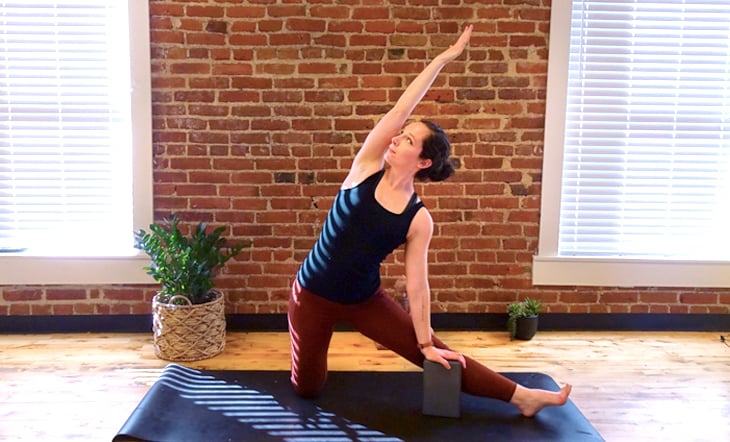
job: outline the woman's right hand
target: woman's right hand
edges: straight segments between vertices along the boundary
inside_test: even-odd
[[[452,45],[438,56],[444,60],[444,64],[450,62],[458,57],[462,53],[469,41],[473,30],[473,25],[468,25],[459,38],[456,43]]]
[[[438,348],[434,346],[430,346],[423,349],[422,353],[427,360],[438,363],[445,367],[447,369],[451,368],[447,360],[452,360],[459,361],[464,369],[466,366],[466,361],[463,354],[450,350]]]

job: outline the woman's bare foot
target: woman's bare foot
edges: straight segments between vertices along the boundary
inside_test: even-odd
[[[533,416],[543,408],[547,406],[559,406],[564,405],[567,401],[572,388],[569,384],[564,386],[557,392],[538,389],[529,389],[518,384],[510,403],[516,406],[524,416],[529,417]]]

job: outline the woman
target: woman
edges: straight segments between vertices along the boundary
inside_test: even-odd
[[[415,192],[414,180],[441,181],[453,174],[454,169],[449,159],[450,146],[445,134],[434,122],[422,121],[404,124],[443,67],[460,55],[470,39],[473,26],[468,26],[456,43],[440,54],[413,80],[393,107],[375,126],[358,152],[327,217],[320,237],[301,267],[292,288],[288,312],[292,351],[292,383],[299,396],[315,397],[325,384],[327,373],[327,352],[335,323],[349,322],[360,332],[419,366],[427,359],[449,368],[448,360],[460,361],[463,368],[462,390],[470,394],[501,399],[515,405],[524,416],[532,416],[545,406],[565,404],[571,387],[565,386],[558,392],[525,388],[491,370],[472,359],[451,350],[430,332],[430,293],[427,268],[428,250],[433,231],[433,220]],[[380,286],[379,266],[385,257],[405,242],[405,274],[411,312],[410,317]]]

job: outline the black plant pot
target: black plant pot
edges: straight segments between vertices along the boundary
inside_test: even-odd
[[[538,315],[526,317],[517,318],[516,322],[515,335],[515,339],[524,340],[529,340],[533,338],[537,331],[538,327]]]

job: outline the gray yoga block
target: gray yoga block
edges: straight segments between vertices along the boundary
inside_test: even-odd
[[[423,399],[422,414],[427,415],[460,418],[461,383],[462,369],[461,363],[457,361],[448,361],[452,369],[448,370],[440,364],[427,360],[424,361],[423,383]]]

